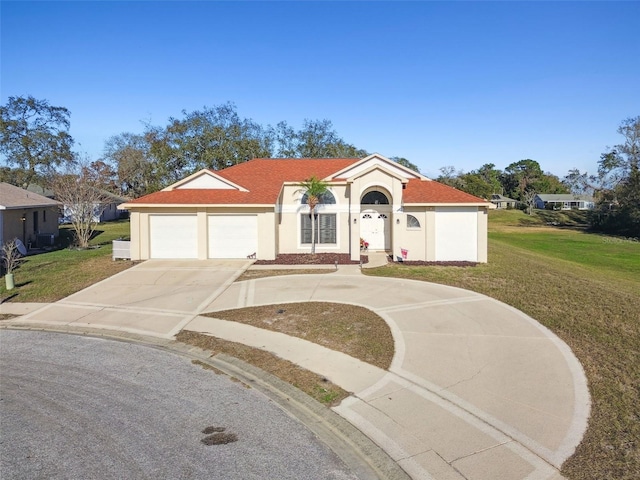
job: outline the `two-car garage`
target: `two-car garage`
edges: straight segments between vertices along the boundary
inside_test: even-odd
[[[206,215],[206,226],[200,226],[200,217],[196,214],[149,214],[149,224],[150,258],[159,259],[197,259],[201,250],[207,251],[207,258],[246,258],[257,253],[258,242],[258,228],[257,215]]]

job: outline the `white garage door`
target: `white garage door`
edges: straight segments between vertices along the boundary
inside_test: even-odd
[[[197,219],[196,215],[150,215],[150,257],[157,259],[168,259],[197,258]]]
[[[208,235],[209,245],[208,254],[209,258],[246,258],[251,255],[257,253],[257,215],[209,215],[208,220]]]
[[[435,251],[436,261],[472,261],[474,262],[478,260],[478,235],[477,231],[478,217],[478,209],[475,207],[437,207],[435,214],[435,232],[436,240]]]

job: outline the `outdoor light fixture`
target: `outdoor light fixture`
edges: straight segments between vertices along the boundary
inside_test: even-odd
[[[396,220],[396,224],[400,224],[400,220],[398,217]]]
[[[355,224],[357,223],[357,219],[355,217],[353,220],[354,225]]]

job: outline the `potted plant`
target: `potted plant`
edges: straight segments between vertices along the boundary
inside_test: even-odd
[[[21,260],[21,255],[19,251],[16,239],[10,241],[3,244],[1,250],[2,258],[5,268],[5,279],[6,289],[9,290],[15,288],[15,284],[13,271],[16,269]]]
[[[369,243],[365,240],[362,238],[360,238],[360,249],[363,250],[367,250],[369,245]]]

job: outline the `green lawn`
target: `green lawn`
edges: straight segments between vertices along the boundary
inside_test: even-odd
[[[68,248],[71,233],[68,225],[60,228],[60,241],[65,248],[27,256],[15,272],[16,289],[6,291],[4,281],[0,282],[0,299],[16,302],[50,302],[58,300],[131,266],[131,262],[120,261],[116,262],[112,261],[112,240],[129,237],[129,221],[118,221],[100,224],[90,244],[93,248],[82,250]]]

